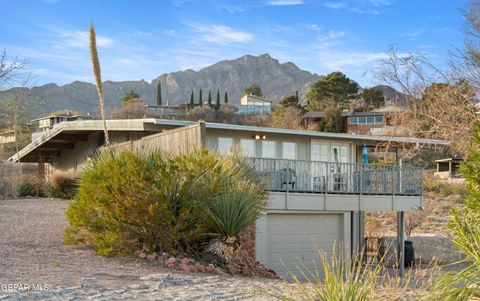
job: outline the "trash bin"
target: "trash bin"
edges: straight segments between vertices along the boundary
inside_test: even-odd
[[[405,241],[405,251],[404,249],[405,259],[404,266],[406,267],[410,267],[414,265],[415,255],[415,253],[412,241],[407,241],[409,240]]]

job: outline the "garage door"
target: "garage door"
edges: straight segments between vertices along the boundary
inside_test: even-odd
[[[321,268],[318,250],[322,250],[331,256],[334,244],[338,246],[342,238],[341,232],[343,218],[343,214],[268,214],[266,220],[266,255],[265,257],[267,266],[273,269],[280,275],[287,276],[288,271],[299,274],[298,267],[302,265],[313,271],[317,268]]]

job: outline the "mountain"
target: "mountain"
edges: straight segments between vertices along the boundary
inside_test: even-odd
[[[378,85],[371,88],[381,91],[386,98],[393,104],[404,106],[406,105],[406,99],[404,94],[387,85]]]
[[[198,90],[203,89],[203,101],[207,100],[208,93],[211,89],[214,102],[217,89],[220,90],[222,103],[224,92],[228,92],[229,103],[238,104],[245,88],[254,83],[260,86],[265,96],[275,102],[279,101],[281,97],[294,94],[296,90],[304,97],[310,83],[318,80],[320,76],[301,69],[291,62],[282,63],[266,54],[256,56],[246,55],[236,59],[221,61],[198,71],[188,70],[163,74],[149,82],[144,80],[115,82],[111,81],[104,82],[103,87],[106,105],[109,110],[120,107],[120,99],[127,91],[134,90],[147,104],[154,104],[156,97],[156,88],[159,81],[161,82],[163,102],[173,105],[189,102],[192,90],[194,91],[195,101],[198,101]],[[30,91],[34,98],[43,102],[44,112],[38,112],[37,115],[68,108],[73,110],[86,111],[96,114],[98,99],[95,85],[90,83],[77,81],[61,86],[50,84],[31,88]],[[7,95],[10,91],[0,91],[0,97]]]

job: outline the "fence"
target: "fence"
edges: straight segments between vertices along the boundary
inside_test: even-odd
[[[205,125],[201,122],[197,124],[164,131],[159,133],[146,136],[138,140],[129,141],[112,145],[110,148],[115,152],[129,151],[133,151],[139,154],[145,154],[154,151],[160,151],[177,154],[183,154],[192,151],[192,150],[200,147],[205,144]],[[107,147],[103,147],[100,151],[106,151]]]

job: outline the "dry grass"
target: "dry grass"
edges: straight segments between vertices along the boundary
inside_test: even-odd
[[[22,184],[26,183],[30,183],[39,188],[43,185],[43,181],[39,178],[37,173],[38,167],[36,164],[21,164],[6,162],[0,162],[0,197],[15,197],[19,196],[19,188]]]

